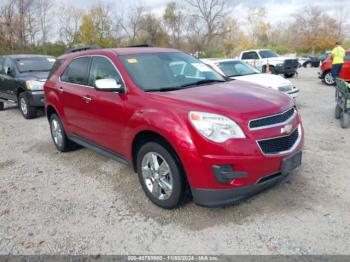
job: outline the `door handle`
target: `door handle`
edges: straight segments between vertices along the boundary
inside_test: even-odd
[[[84,96],[82,97],[83,99],[86,103],[90,103],[92,101],[91,97],[87,96]]]
[[[60,92],[58,93],[63,93],[64,92],[63,87],[59,87],[58,91]]]

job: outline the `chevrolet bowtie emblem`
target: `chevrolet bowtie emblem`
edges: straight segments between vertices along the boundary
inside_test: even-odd
[[[292,131],[293,127],[293,126],[292,124],[289,124],[285,125],[285,126],[281,128],[281,134],[288,134]]]

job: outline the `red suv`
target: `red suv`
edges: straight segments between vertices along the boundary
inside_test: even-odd
[[[68,151],[78,144],[96,151],[128,165],[137,173],[144,192],[156,205],[165,208],[174,208],[181,204],[187,196],[191,194],[195,203],[206,206],[227,205],[252,195],[278,182],[301,164],[301,152],[303,144],[303,130],[301,120],[293,101],[286,95],[276,91],[238,80],[228,81],[200,61],[191,56],[177,50],[158,48],[143,48],[142,47],[92,50],[67,54],[58,59],[44,88],[45,92],[46,110],[54,143],[59,151]]]
[[[321,72],[319,74],[324,83],[328,85],[334,85],[335,81],[331,73],[332,65],[332,58],[330,57],[325,60],[322,63],[320,68]],[[340,73],[339,78],[343,79],[346,81],[350,81],[350,50],[346,50],[346,55],[343,66]]]

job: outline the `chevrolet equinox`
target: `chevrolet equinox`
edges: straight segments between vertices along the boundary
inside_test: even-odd
[[[46,110],[53,141],[57,149],[62,152],[72,150],[77,144],[91,149],[128,165],[137,173],[144,192],[151,201],[162,208],[176,208],[190,195],[197,204],[211,207],[231,204],[246,198],[279,182],[301,164],[301,153],[303,145],[303,129],[300,116],[292,100],[285,94],[253,84],[237,80],[229,81],[192,56],[173,49],[137,47],[131,48],[102,49],[73,52],[58,58],[44,87]]]

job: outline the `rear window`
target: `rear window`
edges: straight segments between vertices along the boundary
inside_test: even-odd
[[[76,84],[84,85],[88,85],[88,79],[89,69],[91,58],[89,57],[80,57],[82,58],[77,58],[73,60],[65,70],[61,77],[61,81]]]
[[[63,63],[63,60],[61,59],[57,60],[56,61],[53,65],[49,74],[48,79],[52,78],[51,77]]]
[[[23,73],[23,72],[44,71],[48,72],[49,71],[50,71],[52,67],[56,60],[54,57],[29,57],[27,58],[21,58],[15,59],[15,63],[17,68],[19,72]]]

